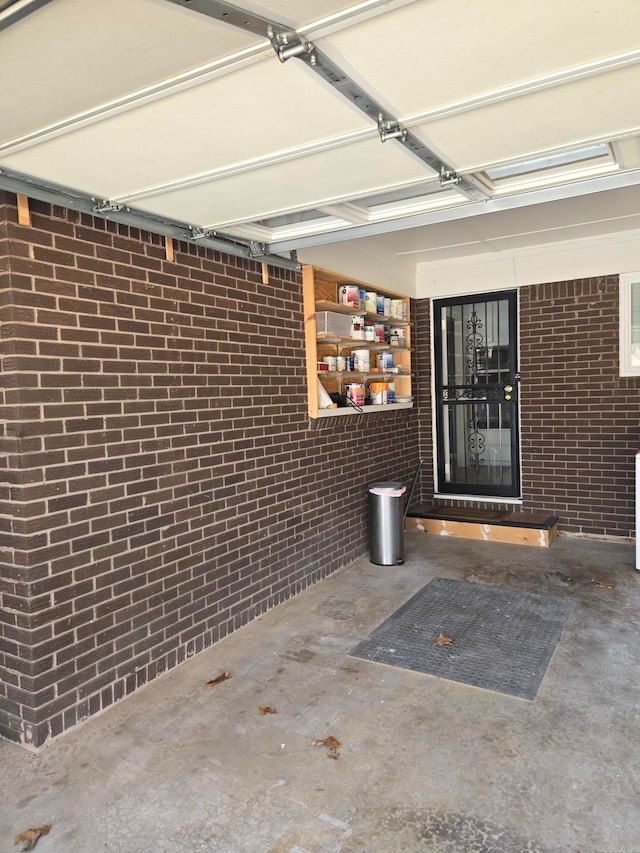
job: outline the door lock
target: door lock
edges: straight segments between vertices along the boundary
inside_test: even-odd
[[[506,385],[505,387],[504,385],[504,392],[507,394],[511,393],[513,389],[514,388],[510,385]]]

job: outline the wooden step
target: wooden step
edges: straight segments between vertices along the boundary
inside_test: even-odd
[[[558,517],[545,512],[492,510],[488,509],[468,509],[460,507],[443,507],[431,505],[411,508],[407,514],[405,530],[411,532],[532,546],[539,547],[549,547],[558,535]]]

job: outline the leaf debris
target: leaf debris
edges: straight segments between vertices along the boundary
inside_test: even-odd
[[[259,710],[260,715],[263,716],[270,714],[277,714],[277,710],[273,708],[270,706],[259,706],[258,710]]]
[[[223,682],[229,679],[231,675],[229,671],[225,671],[215,678],[211,680],[206,682],[206,686],[213,686]]]
[[[40,827],[28,829],[16,835],[14,839],[14,844],[23,844],[22,851],[28,851],[33,849],[37,841],[41,835],[46,835],[50,832],[51,824],[46,824]]]
[[[454,638],[449,637],[440,632],[437,637],[435,641],[435,645],[442,646],[452,644],[455,642]]]
[[[592,581],[593,585],[597,588],[604,589],[614,589],[615,584],[611,583],[602,582],[595,580]]]
[[[329,736],[322,740],[315,740],[312,742],[312,746],[326,746],[328,750],[327,757],[336,760],[339,758],[339,749],[341,744],[334,736]]]

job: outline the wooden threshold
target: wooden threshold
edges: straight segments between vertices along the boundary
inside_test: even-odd
[[[496,542],[527,545],[537,547],[549,547],[558,535],[558,518],[554,515],[542,512],[534,512],[470,509],[454,507],[420,506],[409,511],[406,521],[406,531],[410,532]]]

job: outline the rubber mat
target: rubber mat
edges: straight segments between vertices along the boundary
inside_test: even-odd
[[[542,595],[503,587],[438,578],[431,581],[388,618],[350,652],[351,656],[427,674],[529,700],[534,699],[573,606],[573,600],[563,597]],[[436,645],[439,634],[454,641],[448,644]]]

